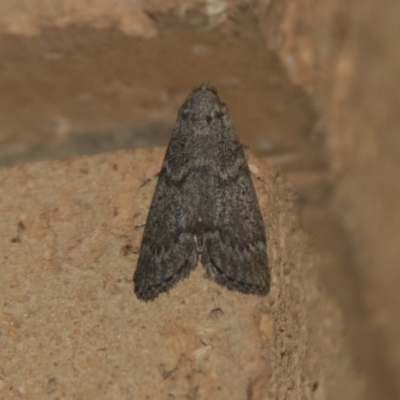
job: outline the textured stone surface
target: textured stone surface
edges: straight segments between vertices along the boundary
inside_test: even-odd
[[[360,347],[359,358],[369,376],[368,380],[374,388],[369,391],[371,398],[399,399],[400,395],[400,315],[399,311],[400,297],[399,241],[400,237],[400,163],[400,126],[399,111],[400,97],[397,83],[400,70],[400,52],[398,44],[400,29],[397,19],[400,11],[400,4],[395,1],[382,2],[375,0],[349,2],[345,0],[339,1],[313,2],[299,1],[280,1],[259,3],[262,10],[260,23],[269,47],[278,52],[281,62],[285,66],[292,81],[302,85],[311,93],[319,115],[317,129],[325,137],[334,184],[332,204],[344,227],[355,257],[352,271],[344,263],[337,271],[347,269],[342,275],[350,279],[355,302],[362,304],[363,312],[349,315],[349,321],[364,320],[360,325],[354,327],[354,347]],[[335,289],[339,295],[347,281]],[[354,308],[354,304],[345,304],[346,309]]]
[[[272,276],[272,292],[265,298],[231,292],[204,278],[201,266],[172,290],[150,303],[139,302],[133,294],[132,278],[142,233],[141,223],[145,220],[155,184],[155,180],[142,184],[159,170],[164,149],[112,153],[89,157],[22,165],[0,171],[0,245],[1,249],[0,270],[1,334],[0,338],[1,398],[51,399],[56,398],[125,398],[274,399],[305,398],[330,399],[357,398],[360,382],[354,373],[343,338],[343,327],[336,303],[326,295],[318,282],[314,259],[293,210],[292,194],[286,188],[281,175],[251,158],[250,168],[258,173],[254,179],[266,223]]]
[[[246,1],[240,0],[229,1],[225,0],[153,0],[149,1],[135,0],[116,0],[111,2],[104,0],[83,1],[79,0],[63,0],[56,2],[41,0],[36,0],[28,2],[17,2],[10,0],[5,0],[0,3],[0,33],[29,36],[40,34],[44,28],[65,28],[72,25],[84,25],[99,29],[114,27],[127,35],[148,39],[158,35],[159,31],[154,20],[161,19],[178,19],[183,20],[190,25],[212,25],[220,23],[226,20],[229,9],[240,7],[247,9],[249,5]]]

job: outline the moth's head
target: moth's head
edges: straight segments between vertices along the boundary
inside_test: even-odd
[[[208,83],[204,83],[194,89],[180,109],[178,117],[182,120],[197,125],[200,129],[216,123],[223,123],[230,126],[230,119],[226,105],[219,98],[217,90],[211,85]]]

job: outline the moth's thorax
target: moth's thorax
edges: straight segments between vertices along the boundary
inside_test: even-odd
[[[201,115],[199,114],[208,114],[214,111],[222,111],[222,107],[226,112],[226,108],[223,102],[219,99],[218,94],[215,88],[210,85],[206,83],[195,90],[190,95],[182,106],[180,111],[182,112],[195,111],[191,114]]]
[[[231,127],[231,122],[226,105],[219,99],[217,92],[212,86],[206,83],[202,85],[189,96],[179,111],[179,120],[183,127],[186,127],[188,132],[190,131],[194,131],[200,136],[206,136],[220,131],[221,127]]]

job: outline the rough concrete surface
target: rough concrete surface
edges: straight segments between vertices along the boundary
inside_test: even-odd
[[[190,28],[179,22],[171,22],[160,35],[150,40],[143,40],[127,36],[115,29],[98,30],[82,25],[61,29],[48,29],[33,37],[2,35],[0,42],[0,119],[0,165],[11,165],[19,162],[55,158],[135,147],[166,145],[179,107],[193,88],[206,80],[217,87],[221,97],[228,105],[238,131],[245,142],[259,153],[302,146],[313,120],[313,112],[309,101],[302,91],[289,82],[283,70],[278,67],[275,57],[266,51],[255,21],[250,12],[236,11],[241,22],[239,32],[236,21],[231,21],[222,28],[211,26]]]
[[[1,275],[0,398],[51,399],[61,398],[87,399],[91,398],[120,399],[358,399],[362,383],[354,370],[343,338],[344,330],[338,306],[324,291],[318,281],[316,265],[293,208],[293,194],[286,188],[282,175],[251,157],[250,162],[267,229],[269,258],[272,271],[272,290],[268,297],[247,296],[229,291],[204,278],[201,266],[168,293],[151,302],[145,303],[137,300],[132,291],[132,278],[145,219],[155,184],[154,180],[146,181],[158,172],[165,149],[149,150],[125,151],[59,161],[51,161],[22,165],[0,171],[0,219]]]
[[[83,1],[79,0],[61,0],[56,2],[41,0],[22,1],[4,0],[0,3],[0,33],[28,36],[34,36],[40,34],[45,28],[65,28],[72,25],[84,25],[98,29],[114,27],[126,35],[148,39],[152,38],[158,34],[157,19],[180,19],[191,25],[217,24],[227,19],[227,10],[237,7],[249,7],[248,2],[240,0],[119,0],[110,1],[104,0]]]
[[[353,261],[345,260],[337,266],[338,275],[342,275],[334,289],[339,298],[347,285],[354,294],[352,304],[345,300],[343,307],[354,310],[347,315],[353,334],[353,345],[370,384],[369,399],[400,399],[400,290],[400,265],[400,209],[399,205],[400,191],[400,126],[399,111],[400,99],[398,81],[400,70],[400,52],[398,44],[400,29],[398,22],[400,3],[394,0],[385,1],[373,0],[311,2],[300,0],[261,2],[260,24],[269,47],[277,52],[292,81],[301,85],[311,94],[318,113],[317,131],[326,139],[326,148],[333,179],[331,203],[332,208],[344,227],[342,233],[347,239]]]
[[[256,180],[264,205],[273,269],[273,290],[266,299],[243,297],[217,288],[213,298],[211,282],[204,281],[201,268],[166,297],[168,305],[137,304],[130,285],[142,228],[133,228],[144,221],[154,183],[138,186],[159,168],[160,152],[117,153],[62,162],[45,162],[2,170],[1,203],[2,233],[7,265],[5,284],[1,336],[8,362],[0,362],[0,394],[4,397],[43,398],[40,382],[57,397],[97,397],[81,389],[98,390],[97,398],[131,398],[135,390],[160,390],[170,384],[170,397],[201,398],[212,377],[222,388],[240,387],[238,398],[330,398],[355,399],[362,382],[355,376],[358,368],[367,385],[363,399],[399,399],[400,344],[398,242],[400,236],[398,138],[399,3],[394,0],[323,1],[291,0],[213,0],[17,1],[6,0],[0,3],[0,165],[14,165],[22,161],[71,156],[138,146],[165,145],[178,108],[192,87],[207,79],[216,86],[228,106],[241,138],[272,165],[282,165],[285,177],[297,191],[297,196],[290,195],[280,177],[263,164],[255,162],[265,183]],[[150,329],[159,340],[156,349],[164,367],[139,353],[149,375],[128,364],[137,352],[135,345],[137,324],[146,326],[138,343],[147,344]],[[159,325],[149,325],[148,317],[171,309],[171,301],[176,301],[177,315],[157,319]],[[127,317],[119,320],[110,300],[127,305]],[[81,285],[72,296],[63,283],[69,280]],[[305,229],[318,250],[310,249],[298,226]],[[315,276],[316,267],[333,299],[325,294]],[[220,332],[229,324],[228,332],[243,333],[227,341]],[[99,281],[91,291],[79,274]],[[55,308],[70,311],[70,319],[56,315]],[[203,305],[204,291],[210,290],[211,306]],[[197,300],[206,311],[191,314]],[[215,341],[203,339],[211,325]],[[182,350],[170,337],[184,337]],[[126,205],[114,205],[118,190]],[[336,299],[345,315],[345,325],[341,323]],[[141,168],[145,165],[136,183],[130,177]],[[242,353],[250,344],[262,350]],[[244,338],[245,347],[237,348],[237,338]],[[118,342],[125,352],[113,351]],[[141,378],[157,385],[141,385]],[[22,280],[17,265],[29,279]],[[356,360],[356,367],[351,367],[350,355]],[[100,325],[94,321],[119,321]],[[195,339],[189,340],[189,324]],[[73,191],[63,190],[66,181]],[[208,383],[196,386],[202,377]],[[128,332],[126,320],[134,326]],[[183,297],[191,306],[181,305]],[[126,356],[126,362],[113,357]]]

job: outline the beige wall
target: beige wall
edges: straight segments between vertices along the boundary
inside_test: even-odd
[[[292,81],[305,87],[312,97],[319,112],[319,122],[316,128],[325,138],[335,185],[334,190],[333,205],[346,229],[355,253],[356,273],[363,289],[360,294],[370,316],[372,329],[383,345],[384,357],[394,376],[400,376],[400,152],[400,49],[399,45],[400,27],[398,20],[400,13],[400,2],[374,0],[349,2],[345,1],[312,2],[299,0],[267,3],[262,8],[260,23],[269,46],[277,52]]]

